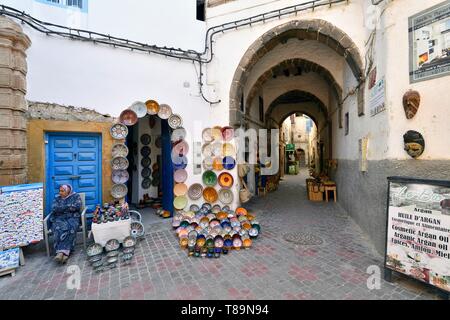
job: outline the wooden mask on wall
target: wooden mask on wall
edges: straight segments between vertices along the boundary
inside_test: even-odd
[[[412,119],[417,113],[420,105],[421,99],[419,92],[411,90],[410,90],[404,95],[403,100],[403,104],[405,112],[407,119]]]
[[[423,153],[425,149],[425,142],[423,137],[419,132],[413,131],[408,131],[404,136],[405,151],[413,158],[415,159],[421,156]]]

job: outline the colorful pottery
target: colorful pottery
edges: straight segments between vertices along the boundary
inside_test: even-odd
[[[237,216],[244,215],[246,216],[248,213],[248,211],[244,208],[241,207],[236,209],[236,214]]]
[[[218,198],[219,196],[219,201],[224,204],[230,204],[232,203],[234,198],[233,193],[231,190],[227,189],[222,189],[219,191]]]
[[[221,171],[225,168],[223,166],[223,162],[222,158],[218,157],[217,157],[213,159],[213,165],[212,163],[213,170],[217,171]]]
[[[177,157],[172,157],[172,158],[174,169],[178,170],[180,169],[184,169],[187,167],[188,161],[188,160],[186,156],[179,156]]]
[[[179,196],[174,199],[174,205],[175,209],[180,210],[182,210],[187,206],[188,200],[186,197],[187,196]]]
[[[218,200],[218,196],[217,192],[214,188],[210,187],[208,187],[203,190],[203,196],[206,202],[213,203],[217,201]]]
[[[169,118],[172,114],[172,110],[170,106],[166,104],[161,104],[160,107],[160,111],[159,109],[158,115],[161,119],[165,120],[169,119]]]
[[[223,155],[223,144],[219,142],[214,142],[211,146],[211,152],[213,157],[222,157]]]
[[[203,130],[202,135],[203,140],[205,143],[209,143],[213,141],[212,131],[211,128],[207,128]]]
[[[223,141],[222,130],[223,129],[219,126],[217,126],[211,129],[211,133],[213,140],[219,142]]]
[[[142,167],[147,168],[145,167],[150,167],[151,163],[151,158],[147,157],[143,157],[141,161],[141,163]]]
[[[149,146],[146,146],[142,147],[140,152],[142,157],[149,157],[151,153],[151,148]]]
[[[129,132],[127,126],[121,123],[117,123],[112,126],[110,130],[110,133],[113,138],[114,139],[118,140],[122,140],[126,138]]]
[[[123,111],[122,112],[119,117],[119,121],[123,124],[127,126],[131,126],[135,125],[138,121],[138,117],[136,113],[133,110],[127,109]]]
[[[203,161],[203,166],[204,170],[213,170],[213,167],[214,161],[212,157],[206,157]]]
[[[191,200],[197,200],[201,198],[203,193],[203,186],[200,184],[195,184],[191,185],[188,191],[188,195]],[[193,211],[197,211],[200,209],[195,208],[193,208],[198,210],[192,210],[192,208],[190,209]]]
[[[212,171],[205,171],[203,174],[202,178],[203,182],[206,186],[213,187],[217,184],[217,175]]]
[[[234,158],[229,156],[223,158],[223,165],[224,169],[229,170],[233,170],[235,168],[236,164],[236,162]]]
[[[120,199],[124,198],[127,194],[128,193],[128,189],[126,185],[124,184],[116,184],[112,186],[111,191],[111,195],[116,199]]]
[[[234,137],[234,133],[235,133],[233,128],[228,126],[223,128],[222,127],[221,134],[222,132],[222,137],[224,141],[229,141],[233,139]]]
[[[227,157],[229,156],[231,157],[236,156],[236,151],[235,147],[232,144],[228,143],[224,143],[222,149],[223,147],[222,152],[223,156]]]
[[[184,169],[179,169],[174,172],[174,181],[177,183],[183,183],[187,180],[188,174],[186,170]]]
[[[230,173],[226,172],[223,173],[218,176],[218,182],[221,187],[224,188],[230,188],[232,187],[234,183],[234,179],[232,175]]]
[[[146,146],[150,144],[151,142],[151,136],[148,134],[143,134],[140,139],[140,142],[144,145]]]
[[[129,149],[128,148],[125,144],[121,143],[117,143],[113,145],[112,150],[112,156],[113,158],[118,157],[127,157],[129,153]]]
[[[179,115],[175,114],[173,114],[169,117],[168,122],[169,126],[173,129],[176,129],[182,126],[182,119]]]
[[[138,118],[141,118],[146,116],[147,114],[147,108],[145,103],[141,102],[138,101],[138,102],[133,103],[129,110],[131,110],[135,112]]]
[[[152,100],[148,100],[145,104],[146,104],[147,112],[150,115],[154,115],[158,114],[160,108],[158,103],[156,101]]]
[[[174,190],[174,195],[178,197],[178,196],[182,196],[186,195],[187,191],[188,191],[188,187],[183,183],[179,183],[175,185]]]
[[[171,139],[172,143],[176,143],[177,142],[185,139],[187,134],[186,130],[183,128],[177,128],[172,132]]]
[[[207,157],[211,157],[212,155],[212,144],[205,144],[204,146],[203,144],[202,150],[202,154],[205,158]]]
[[[188,154],[189,150],[189,146],[187,142],[183,140],[178,142],[172,147],[172,151],[173,155],[178,155],[185,156]]]
[[[112,173],[112,180],[114,184],[125,184],[129,179],[129,174],[127,170],[113,170]]]

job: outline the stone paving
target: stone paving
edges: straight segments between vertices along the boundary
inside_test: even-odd
[[[218,259],[189,258],[186,251],[180,249],[169,220],[160,220],[155,216],[156,222],[146,224],[147,236],[139,242],[132,264],[107,271],[100,274],[94,272],[86,260],[84,252],[79,247],[67,266],[58,266],[42,252],[29,252],[26,256],[26,265],[20,268],[14,277],[7,276],[0,278],[0,299],[95,299],[186,299],[193,300],[216,299],[239,300],[243,299],[298,300],[333,299],[442,299],[435,290],[417,282],[398,277],[391,284],[381,279],[381,289],[369,290],[366,285],[369,275],[365,272],[369,266],[383,267],[383,259],[375,250],[366,236],[337,203],[315,203],[307,201],[304,183],[305,175],[285,177],[278,190],[264,197],[253,200],[247,207],[256,214],[262,226],[262,233],[250,250],[235,251]],[[68,267],[76,264],[81,270],[81,289],[69,290],[66,284],[69,277]],[[307,244],[311,238],[313,245],[300,245],[295,243],[298,239]]]

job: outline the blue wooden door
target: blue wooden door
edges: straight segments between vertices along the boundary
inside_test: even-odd
[[[85,193],[86,197],[86,205],[89,212],[93,211],[96,205],[101,203],[101,171],[101,136],[97,134],[92,134],[52,133],[48,133],[46,138],[47,142],[46,155],[46,214],[50,212],[52,201],[59,192],[59,186],[62,184],[69,184],[73,186],[75,192],[80,193]]]

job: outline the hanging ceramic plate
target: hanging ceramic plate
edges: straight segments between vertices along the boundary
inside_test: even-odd
[[[111,195],[116,199],[120,199],[124,198],[127,194],[128,193],[128,189],[126,185],[124,184],[115,184],[114,186],[113,184],[111,191]]]
[[[223,159],[221,157],[217,157],[213,159],[213,170],[218,171],[222,171],[224,169],[223,164]]]
[[[197,183],[198,184],[195,184],[191,185],[188,191],[188,195],[191,200],[197,200],[201,198],[202,197],[203,187],[202,185]],[[197,211],[199,210],[194,210]],[[194,211],[193,209],[192,211]]]
[[[213,156],[216,157],[222,157],[223,149],[223,144],[219,142],[216,142],[211,145],[211,151]]]
[[[124,139],[127,137],[128,133],[128,127],[121,123],[117,123],[112,126],[110,130],[110,133],[113,138],[113,139],[120,140]]]
[[[213,141],[212,130],[211,128],[207,128],[203,130],[202,135],[203,140],[205,143],[209,143]]]
[[[158,136],[155,141],[155,145],[157,148],[161,148],[162,146],[162,140],[161,136]]]
[[[206,186],[213,187],[217,184],[217,175],[212,171],[206,171],[205,173],[204,171],[202,178],[203,182]]]
[[[142,188],[146,190],[150,188],[152,184],[152,180],[149,178],[147,178],[143,180],[142,183]]]
[[[218,178],[219,185],[224,188],[230,188],[233,186],[234,182],[232,175],[226,172],[225,172],[221,174],[220,174]]]
[[[157,187],[158,187],[160,183],[160,179],[158,178],[153,178],[152,185],[152,186]]]
[[[150,168],[144,168],[141,172],[141,176],[144,178],[148,178],[150,177],[152,173]]]
[[[222,152],[223,156],[234,156],[236,155],[236,151],[234,146],[233,145],[229,143],[224,143],[226,144],[223,144]]]
[[[148,134],[143,134],[140,139],[141,143],[146,146],[150,144],[151,142],[151,136]]]
[[[151,158],[147,157],[143,157],[145,158],[142,158],[141,163],[142,167],[146,168],[149,167],[150,167],[151,163]]]
[[[177,183],[175,186],[173,191],[175,196],[185,196],[188,190],[188,188],[186,184],[182,183]]]
[[[128,109],[126,109],[120,114],[119,119],[121,123],[127,126],[131,126],[135,125],[138,121],[138,117],[136,113],[132,110]]]
[[[213,140],[217,142],[221,142],[223,140],[222,133],[222,128],[219,126],[217,126],[213,128],[212,127],[211,132]]]
[[[217,201],[218,200],[218,196],[217,192],[214,188],[210,187],[208,187],[203,190],[203,196],[206,202],[213,203]]]
[[[224,141],[231,141],[234,137],[234,133],[235,133],[233,128],[228,126],[229,127],[225,127],[221,129],[222,136]]]
[[[129,152],[128,148],[125,144],[121,143],[117,143],[113,145],[112,150],[112,156],[113,158],[121,156],[122,157],[127,157]]]
[[[214,161],[212,157],[206,157],[203,161],[203,168],[206,170],[213,170],[213,165]]]
[[[221,189],[219,192],[219,201],[224,204],[227,205],[231,204],[233,202],[234,196],[232,191],[228,189]]]
[[[169,117],[168,122],[169,126],[173,129],[176,129],[182,126],[182,120],[180,116],[176,114],[173,114]]]
[[[143,157],[147,157],[151,154],[151,150],[150,147],[146,146],[145,146],[141,148],[141,154]]]
[[[202,153],[204,157],[211,157],[212,155],[212,144],[207,144],[203,145],[202,149]]]
[[[129,179],[129,174],[127,170],[113,170],[112,173],[112,180],[114,184],[125,184]]]
[[[179,196],[175,198],[173,204],[174,204],[174,208],[178,210],[182,210],[187,206],[188,200],[186,197],[187,196]]]
[[[174,169],[178,170],[179,169],[185,169],[187,167],[188,161],[187,157],[185,156],[181,156],[183,157],[175,157],[177,158],[173,159],[172,158],[173,162]]]
[[[162,119],[167,120],[172,114],[172,110],[170,106],[166,104],[161,104],[160,107],[160,111],[159,109],[158,116]]]
[[[201,208],[197,205],[193,204],[194,205],[191,205],[189,209],[190,209],[190,211],[194,212],[198,212],[200,209]],[[200,196],[201,198],[201,194],[200,192]],[[195,199],[190,198],[193,200]]]
[[[124,170],[128,169],[129,165],[129,161],[124,157],[116,157],[111,160],[111,166],[113,170]]]
[[[175,155],[178,155],[185,156],[188,154],[189,150],[189,146],[187,142],[183,140],[174,145],[172,149],[172,153]]]
[[[171,136],[171,139],[172,143],[175,143],[185,139],[187,134],[186,130],[183,128],[179,128],[174,130]]]
[[[232,157],[224,157],[223,161],[223,165],[226,170],[233,170],[235,168],[236,164],[236,162],[234,158]]]
[[[160,108],[158,102],[157,102],[154,100],[148,100],[145,104],[147,109],[147,113],[150,115],[154,115],[158,114]]]
[[[146,116],[147,114],[147,108],[145,103],[141,102],[138,101],[138,102],[133,103],[129,110],[131,110],[135,112],[138,118],[141,118]]]
[[[188,174],[186,170],[182,169],[178,170],[177,169],[174,173],[174,179],[176,183],[183,183],[187,180]]]

